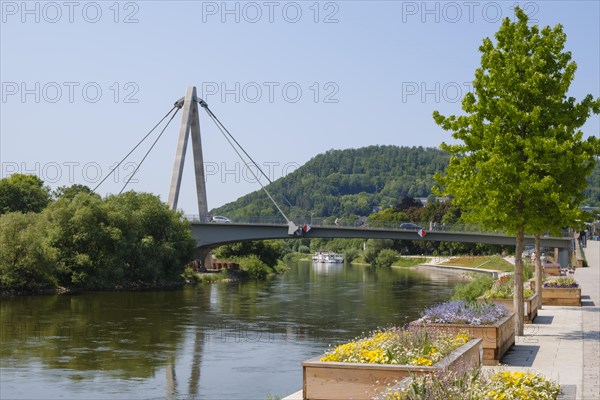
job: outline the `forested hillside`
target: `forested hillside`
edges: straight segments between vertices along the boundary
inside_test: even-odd
[[[431,189],[434,184],[433,175],[437,172],[443,171],[449,159],[447,154],[435,148],[384,146],[370,146],[361,149],[330,150],[313,158],[296,171],[278,180],[267,187],[281,207],[292,216],[334,216],[369,215],[375,206],[387,206],[396,204],[404,197],[428,197],[431,193]],[[258,190],[252,193],[212,211],[213,214],[225,215],[232,218],[260,216],[276,216],[278,212],[262,191]],[[283,196],[288,200],[293,207],[289,207]]]
[[[594,170],[588,177],[588,187],[584,192],[586,199],[584,202],[585,205],[592,206],[600,207],[600,159],[597,159],[596,165]]]
[[[298,216],[311,217],[337,217],[368,216],[377,205],[383,208],[395,205],[404,197],[426,197],[431,195],[431,189],[434,184],[433,175],[444,170],[449,160],[448,154],[435,148],[385,146],[371,146],[357,149],[331,150],[316,156],[294,172],[278,180],[267,188],[284,211],[292,218]],[[234,218],[278,216],[278,212],[262,190],[258,190],[210,212],[214,215],[223,215]],[[594,171],[588,178],[590,184],[585,192],[586,198],[585,205],[600,206],[600,163],[597,164]]]

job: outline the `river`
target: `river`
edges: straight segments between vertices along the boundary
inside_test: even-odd
[[[269,395],[282,397],[300,389],[302,384],[301,361],[324,352],[329,345],[345,341],[376,328],[414,320],[425,306],[448,299],[460,277],[455,274],[423,269],[375,269],[363,266],[339,265],[316,265],[302,261],[291,265],[290,271],[265,281],[206,284],[170,291],[126,292],[98,292],[75,295],[31,296],[2,298],[0,305],[0,398],[139,399],[266,399]]]

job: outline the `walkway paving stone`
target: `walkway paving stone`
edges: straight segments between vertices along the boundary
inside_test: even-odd
[[[541,373],[558,381],[563,388],[562,399],[600,400],[600,241],[589,241],[585,252],[589,267],[575,270],[575,278],[582,287],[583,307],[573,307],[544,306],[533,324],[525,325],[524,336],[517,337],[515,345],[502,360],[502,366],[492,369],[528,370]]]

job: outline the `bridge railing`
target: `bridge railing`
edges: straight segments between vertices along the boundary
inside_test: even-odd
[[[483,229],[479,224],[442,224],[438,223],[430,226],[415,224],[408,221],[401,222],[375,221],[367,221],[363,218],[354,218],[356,219],[327,217],[328,218],[305,216],[296,216],[292,219],[299,227],[305,224],[315,227],[345,227],[367,229],[387,229],[413,231],[421,228],[428,232],[456,232],[475,233],[504,234],[507,232],[499,231],[494,231]],[[231,223],[239,224],[260,225],[287,225],[285,219],[280,216],[243,216],[230,219]],[[211,222],[211,215],[185,215],[185,218],[192,222],[201,223],[207,223]],[[572,237],[572,232],[568,229],[564,229],[561,235],[563,237]],[[547,236],[555,236],[553,235],[544,235]]]
[[[407,221],[403,222],[390,222],[370,221],[368,222],[363,219],[344,219],[296,216],[293,220],[297,225],[301,226],[305,224],[315,227],[347,227],[367,229],[392,229],[414,231],[422,228],[429,231],[468,232],[483,232],[478,225],[473,224],[467,225],[461,225],[437,224],[432,227],[422,226],[417,224],[413,224]],[[231,223],[240,224],[250,224],[285,225],[287,222],[280,216],[244,216],[230,219]],[[211,222],[211,216],[207,215],[184,215],[190,222],[203,223],[207,223]],[[410,226],[406,227],[402,224],[409,224]]]

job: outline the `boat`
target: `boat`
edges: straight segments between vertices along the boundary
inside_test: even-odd
[[[328,251],[319,251],[314,254],[312,258],[314,263],[342,263],[345,261],[344,260],[343,256],[337,253]]]

